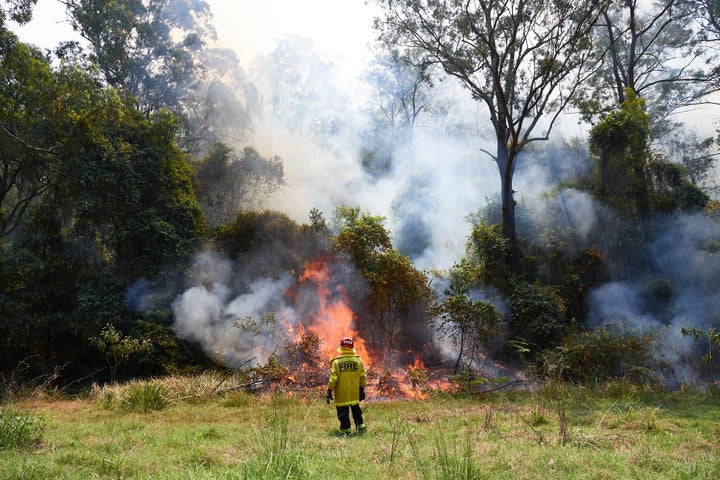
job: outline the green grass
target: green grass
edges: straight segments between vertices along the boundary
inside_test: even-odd
[[[347,478],[404,479],[526,479],[547,478],[592,479],[720,479],[720,403],[715,396],[688,391],[669,393],[622,384],[593,389],[556,385],[529,392],[502,391],[474,398],[437,395],[425,401],[367,402],[364,410],[369,433],[349,438],[338,437],[334,407],[325,404],[322,394],[302,397],[288,392],[253,394],[234,390],[218,396],[213,378],[207,381],[202,394],[188,394],[192,390],[177,379],[153,382],[152,393],[162,392],[161,409],[126,410],[120,401],[129,389],[138,389],[137,384],[96,390],[85,400],[28,401],[11,409],[45,421],[40,440],[3,451],[0,457],[0,479],[123,479],[324,479]]]

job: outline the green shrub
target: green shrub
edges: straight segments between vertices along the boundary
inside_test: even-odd
[[[541,360],[541,368],[546,377],[585,383],[602,382],[613,379],[622,379],[640,383],[656,383],[655,372],[659,366],[652,353],[657,340],[657,335],[650,332],[645,333],[614,331],[609,328],[603,327],[595,330],[576,333],[567,337],[560,346],[543,352]]]
[[[508,322],[510,339],[519,344],[524,344],[532,355],[559,344],[570,328],[572,322],[565,315],[566,308],[562,299],[555,288],[550,286],[534,283],[518,282],[511,298],[512,304],[512,315]]]
[[[35,415],[8,407],[3,407],[0,411],[0,450],[6,450],[20,448],[26,448],[36,446],[41,442],[45,424],[43,420]]]
[[[153,410],[163,410],[169,403],[164,393],[164,389],[161,385],[150,383],[133,383],[121,394],[120,403],[122,409],[127,412],[137,412],[146,413]]]

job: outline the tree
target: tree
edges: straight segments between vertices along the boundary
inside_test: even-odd
[[[169,95],[182,95],[178,88],[188,88],[186,82],[192,78],[198,66],[192,52],[202,47],[206,32],[198,31],[201,19],[207,23],[209,8],[205,1],[188,2],[184,0],[133,0],[122,2],[107,0],[66,0],[66,4],[73,27],[90,43],[92,50],[91,58],[100,69],[107,83],[119,89],[124,99],[136,101],[138,109],[148,113],[168,105]]]
[[[239,211],[259,206],[265,195],[271,194],[284,185],[284,171],[282,161],[279,157],[263,158],[257,150],[247,146],[239,157],[228,145],[216,141],[202,160],[195,163],[198,182],[198,197],[204,209],[208,223],[212,227],[230,222]]]
[[[686,209],[702,209],[709,199],[697,186],[690,182],[686,169],[681,165],[668,161],[664,156],[650,148],[650,117],[646,110],[646,102],[628,89],[624,95],[626,99],[620,108],[610,113],[590,131],[590,149],[595,161],[595,194],[625,218],[648,218],[653,212],[668,212]]]
[[[379,53],[365,77],[373,90],[372,97],[374,105],[375,122],[392,139],[401,144],[411,140],[414,127],[418,117],[430,107],[430,89],[432,85],[430,64],[414,64],[411,52],[404,57],[397,51],[391,49],[385,53]]]
[[[696,6],[693,2],[681,0],[662,0],[649,3],[636,0],[630,0],[623,2],[608,2],[603,9],[602,19],[592,31],[604,53],[604,65],[583,92],[593,95],[596,112],[603,112],[620,104],[625,100],[625,92],[629,88],[639,96],[647,98],[654,96],[649,92],[654,91],[658,98],[657,108],[664,108],[666,113],[680,106],[686,105],[689,99],[696,99],[706,92],[696,90],[693,86],[703,80],[699,64],[703,63],[710,54],[705,49],[693,30],[693,13]],[[668,104],[661,105],[663,98]]]
[[[711,138],[699,139],[692,133],[682,135],[682,123],[673,115],[709,101],[709,95],[717,90],[718,85],[713,65],[717,63],[716,39],[712,25],[712,3],[707,0],[664,0],[649,2],[633,0],[624,2],[609,2],[593,34],[596,42],[603,52],[603,66],[587,83],[587,88],[579,92],[578,103],[586,119],[597,120],[622,105],[627,98],[628,89],[644,99],[651,128],[647,142],[656,146],[654,156],[662,150],[671,162],[684,165],[695,190],[700,186],[705,174],[713,166],[714,158],[707,152],[713,142]]]
[[[130,316],[124,299],[128,285],[140,276],[156,279],[181,264],[193,252],[205,226],[193,189],[194,178],[185,156],[174,142],[179,123],[164,109],[146,117],[122,101],[114,89],[105,87],[94,70],[86,71],[76,57],[67,56],[55,64],[2,28],[0,34],[0,177],[3,218],[0,246],[0,317],[3,359],[13,363],[29,354],[35,354],[39,365],[73,361],[65,373],[88,373],[94,358],[87,341],[105,322],[128,322]]]
[[[339,92],[334,81],[335,67],[332,62],[320,53],[310,39],[291,37],[279,41],[274,51],[267,55],[256,58],[251,68],[252,78],[259,91],[264,116],[272,129],[279,128],[284,132],[314,137],[322,142],[337,132],[341,125],[341,109],[345,108],[346,97]],[[278,133],[271,130],[270,135]]]
[[[368,109],[370,123],[362,154],[363,167],[371,174],[380,175],[387,173],[390,169],[397,149],[404,147],[412,142],[416,122],[420,116],[431,111],[432,65],[428,64],[415,65],[412,59],[402,55],[390,47],[388,52],[379,52],[364,77],[368,86],[368,97],[371,103]]]
[[[484,345],[496,331],[501,318],[501,313],[487,300],[478,299],[479,291],[473,291],[477,281],[477,274],[476,267],[470,262],[464,261],[451,268],[449,286],[444,292],[444,298],[435,303],[430,310],[430,314],[438,323],[437,328],[444,334],[450,337],[458,350],[458,354],[453,372],[457,374],[466,353],[470,358],[468,365],[472,364],[473,353],[477,353],[480,346]]]
[[[9,9],[0,5],[0,27],[4,25],[4,20],[8,17],[19,24],[25,24],[31,20],[34,7],[37,3],[37,0],[13,0],[9,2]]]
[[[131,102],[147,116],[164,108],[170,109],[180,121],[182,128],[178,130],[178,143],[182,148],[195,153],[204,151],[216,140],[240,140],[250,124],[250,114],[255,95],[233,52],[212,47],[216,36],[209,6],[204,0],[133,0],[122,2],[111,0],[64,0],[73,26],[90,45],[90,59],[100,70],[106,82],[119,90],[123,100]]]
[[[26,211],[36,200],[47,192],[54,177],[52,173],[58,161],[58,143],[54,129],[69,110],[56,108],[65,105],[82,91],[73,89],[73,83],[65,84],[52,70],[46,59],[35,49],[18,41],[15,35],[0,27],[0,236],[4,237],[13,232],[20,224]]]
[[[103,355],[110,370],[110,383],[115,384],[119,368],[126,365],[133,357],[146,352],[152,348],[152,344],[149,339],[139,339],[126,336],[120,331],[110,324],[106,324],[99,336],[90,338],[90,341],[99,351]]]
[[[416,269],[408,259],[392,248],[391,238],[383,224],[383,217],[374,216],[355,207],[340,206],[336,210],[334,222],[339,232],[332,238],[332,244],[338,254],[349,256],[351,261],[367,280],[370,288],[367,300],[361,298],[361,303],[369,306],[368,315],[359,315],[363,318],[362,329],[363,334],[368,340],[379,345],[382,341],[387,346],[397,342],[399,347],[409,347],[423,342],[426,333],[425,324],[417,319],[423,319],[430,297],[425,275]]]
[[[596,179],[595,192],[598,198],[606,202],[627,218],[638,216],[648,217],[650,210],[648,185],[646,175],[646,168],[650,154],[649,148],[650,122],[645,106],[645,102],[629,89],[622,95],[626,98],[621,108],[609,114],[590,131],[590,149],[596,160]]]
[[[391,249],[392,244],[390,235],[383,225],[384,217],[374,216],[367,212],[361,212],[359,207],[338,206],[333,220],[338,232],[333,239],[333,246],[339,251],[346,252],[356,266],[366,276],[377,269],[377,256]]]
[[[590,72],[593,65],[589,33],[603,5],[602,1],[578,2],[531,0],[452,1],[442,2],[427,0],[408,2],[377,0],[384,8],[384,16],[376,22],[386,43],[397,45],[402,49],[416,49],[425,53],[425,61],[441,65],[445,72],[461,81],[473,98],[486,106],[494,130],[496,147],[495,152],[483,151],[495,160],[500,174],[501,188],[503,234],[510,243],[508,263],[519,268],[513,178],[517,162],[524,147],[532,141],[548,138],[557,117],[571,99],[578,86]]]

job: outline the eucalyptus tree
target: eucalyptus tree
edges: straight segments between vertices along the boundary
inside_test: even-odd
[[[250,127],[250,113],[254,99],[254,93],[233,52],[215,47],[216,36],[209,4],[203,0],[132,0],[120,2],[111,0],[64,0],[72,26],[89,44],[89,57],[97,66],[108,84],[118,89],[124,99],[133,103],[137,109],[148,115],[164,108],[170,109],[182,122],[177,137],[181,147],[194,153],[204,152],[215,140],[227,141],[241,139]]]
[[[708,80],[709,66],[717,55],[716,50],[708,47],[707,38],[698,31],[696,21],[699,2],[692,0],[628,0],[608,2],[602,12],[602,16],[593,32],[593,36],[603,55],[603,67],[587,83],[579,102],[587,118],[596,118],[621,105],[625,101],[627,88],[646,100],[655,139],[666,133],[673,126],[667,118],[679,109],[693,105],[717,88]]]
[[[1,26],[8,17],[19,24],[25,24],[31,20],[34,8],[37,3],[37,0],[10,0],[1,2],[8,5],[0,5],[0,24]]]
[[[604,192],[608,188],[629,188],[639,194],[628,201],[621,200],[623,195],[617,196],[617,206],[622,211],[628,207],[644,216],[666,201],[649,203],[648,198],[681,196],[688,187],[701,204],[703,195],[698,195],[698,187],[708,187],[707,176],[713,165],[712,140],[698,139],[697,134],[687,131],[677,115],[707,101],[709,95],[719,87],[712,80],[712,66],[717,60],[717,50],[712,47],[712,15],[707,16],[705,28],[699,28],[697,21],[704,12],[712,12],[709,0],[628,0],[607,4],[592,35],[603,54],[603,63],[597,74],[588,80],[586,88],[579,92],[578,103],[586,118],[596,123],[596,128],[612,125],[627,112],[626,107],[641,98],[648,125],[630,130],[626,127],[614,128],[613,146],[605,142],[601,150],[616,149],[623,143],[637,144],[635,137],[642,133],[644,143],[642,158],[636,152],[629,156],[633,167],[625,170],[626,177],[611,174],[611,169],[599,168],[596,173],[601,177],[598,181]],[[683,178],[667,182],[678,175]],[[638,210],[633,207],[645,205]],[[605,159],[605,153],[598,158]]]
[[[591,46],[590,32],[604,6],[604,1],[574,2],[562,0],[417,0],[406,2],[391,0],[377,0],[384,12],[375,24],[386,44],[395,45],[400,51],[417,50],[423,53],[423,61],[440,65],[446,73],[460,81],[474,99],[486,107],[494,132],[495,151],[481,150],[496,162],[500,174],[503,236],[510,242],[510,253],[506,261],[515,268],[519,268],[513,178],[521,152],[531,142],[548,139],[558,117],[595,66],[594,50]]]
[[[276,47],[271,53],[255,58],[250,69],[251,77],[258,90],[262,113],[270,129],[270,135],[284,134],[301,135],[324,143],[341,128],[347,113],[347,105],[348,97],[337,88],[336,77],[338,72],[335,64],[317,49],[312,40],[298,37],[287,37],[277,42]]]
[[[204,19],[208,23],[209,8],[205,1],[187,2],[184,6],[173,0],[132,0],[121,2],[106,0],[66,0],[66,4],[72,26],[91,45],[91,57],[100,69],[108,84],[120,90],[122,95],[137,102],[138,109],[147,113],[155,110],[171,101],[168,95],[180,95],[179,87],[187,88],[187,82],[191,80],[199,66],[195,54],[206,40],[207,30],[199,31],[201,24],[194,19]]]
[[[385,130],[390,137],[401,143],[410,140],[417,119],[431,108],[432,69],[430,64],[417,63],[413,59],[411,51],[409,56],[401,56],[399,52],[390,49],[386,52],[379,53],[365,76],[372,91],[372,100],[375,123]]]
[[[245,147],[239,155],[230,147],[218,142],[211,146],[206,157],[195,163],[198,185],[198,198],[209,226],[213,227],[231,222],[238,212],[247,209],[259,207],[263,196],[273,193],[285,184],[283,163],[279,157],[265,158],[255,148]]]
[[[425,317],[431,298],[427,277],[414,267],[410,260],[392,247],[392,239],[384,224],[384,218],[361,211],[359,207],[340,206],[336,209],[333,221],[337,232],[330,241],[337,257],[348,257],[367,282],[370,291],[366,291],[361,282],[351,282],[347,289],[352,299],[358,302],[352,309],[358,316],[358,328],[365,339],[378,346],[411,347],[423,341],[427,331]]]

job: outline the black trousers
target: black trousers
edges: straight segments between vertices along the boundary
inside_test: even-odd
[[[356,428],[360,427],[363,423],[362,411],[360,405],[344,406],[336,406],[337,416],[340,422],[340,430],[343,431],[351,429],[350,414],[351,410],[353,418]]]

